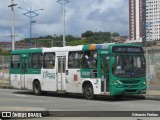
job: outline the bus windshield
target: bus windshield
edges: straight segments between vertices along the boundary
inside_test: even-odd
[[[113,75],[120,77],[128,77],[126,78],[133,77],[141,77],[145,76],[145,67],[146,69],[145,65],[146,67],[145,63],[145,59],[143,55],[127,55],[117,54],[119,55],[115,55],[115,62],[112,67],[113,71]]]

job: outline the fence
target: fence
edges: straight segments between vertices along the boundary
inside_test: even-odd
[[[0,80],[9,80],[9,68],[10,56],[1,56],[0,54]]]

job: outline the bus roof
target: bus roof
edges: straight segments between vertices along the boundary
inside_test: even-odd
[[[83,45],[80,45],[76,46],[72,46],[58,47],[44,48],[43,47],[43,52],[49,52],[53,51],[56,52],[60,52],[73,51],[81,51],[83,47]]]
[[[50,52],[59,52],[74,51],[80,51],[84,50],[82,51],[93,50],[108,49],[109,49],[114,46],[137,46],[141,47],[139,45],[129,44],[121,44],[109,43],[106,43],[102,44],[90,44],[86,45],[70,46],[59,47],[43,48],[33,48],[27,49],[15,50],[11,52],[11,54],[15,54],[28,53],[35,53]]]
[[[121,44],[109,43],[105,43],[103,44],[92,44],[84,45],[83,48],[84,51],[91,50],[97,50],[104,49],[108,49],[114,46],[138,46],[140,45],[126,44]]]
[[[92,44],[84,45],[83,48],[84,51],[91,50],[95,50],[104,49],[108,49],[111,44],[111,43],[109,44],[110,43],[106,44]],[[112,44],[113,44],[114,43],[112,43]]]

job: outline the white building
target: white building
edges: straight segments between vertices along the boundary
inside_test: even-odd
[[[138,40],[141,41],[142,39],[142,1],[144,0],[129,0],[129,40],[131,41],[135,41],[133,40],[138,41]]]
[[[146,30],[146,39],[147,41],[160,40],[160,0],[146,0],[146,24],[145,22],[146,28],[145,26]]]

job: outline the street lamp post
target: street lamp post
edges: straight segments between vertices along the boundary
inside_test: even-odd
[[[33,23],[37,22],[35,21],[30,20],[30,48],[32,48],[32,23]]]
[[[67,45],[66,44],[65,39],[65,4],[69,3],[69,0],[58,0],[57,2],[61,4],[62,6],[62,22],[63,36],[63,46]]]
[[[30,9],[30,10],[25,9],[21,7],[17,7],[20,9],[27,11],[28,12],[22,14],[28,17],[29,17],[30,23],[30,48],[32,48],[32,23],[35,23],[37,21],[32,21],[32,18],[37,16],[40,14],[36,13],[36,12],[40,10],[44,10],[45,9],[32,10],[31,6]]]
[[[7,6],[10,7],[11,7],[12,13],[12,36],[11,34],[12,38],[12,50],[16,49],[15,48],[15,37],[14,24],[14,6],[18,5],[16,4],[14,4],[13,0],[11,0],[11,5]]]

